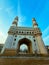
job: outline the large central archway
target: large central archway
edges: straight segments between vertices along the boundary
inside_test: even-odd
[[[28,53],[32,53],[32,43],[29,39],[25,38],[21,39],[20,39],[18,43],[18,54],[20,51],[20,46],[24,44],[25,45],[29,48],[25,49],[27,54]],[[22,47],[22,49],[23,49],[23,48]]]

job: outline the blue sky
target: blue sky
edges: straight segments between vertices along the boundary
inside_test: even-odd
[[[36,18],[38,24],[43,34],[43,36],[42,36],[44,41],[46,45],[49,45],[49,0],[0,0],[0,43],[4,43],[7,37],[7,34],[8,30],[12,24],[12,23],[14,19],[18,14],[19,18],[19,21],[18,26],[23,26],[32,27],[32,18]]]

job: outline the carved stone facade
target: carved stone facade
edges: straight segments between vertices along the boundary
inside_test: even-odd
[[[21,62],[21,65],[39,65],[43,64],[44,65],[45,64],[46,65],[45,63],[48,63],[46,64],[48,65],[49,64],[48,60],[49,62],[49,56],[46,48],[45,47],[44,43],[42,39],[42,33],[39,27],[38,26],[38,25],[35,19],[34,18],[32,19],[33,25],[33,27],[29,28],[31,27],[20,27],[16,26],[18,25],[18,17],[16,17],[13,22],[11,27],[10,28],[8,32],[8,36],[5,42],[5,45],[4,45],[0,55],[0,63],[1,65],[5,64],[3,65],[8,65],[9,62],[9,65],[12,65],[10,64],[15,65],[17,65],[15,64],[20,65]],[[20,47],[22,45],[25,44],[26,45],[28,49],[26,50],[25,48],[23,52],[22,50],[21,52]],[[46,59],[46,62],[45,61]]]

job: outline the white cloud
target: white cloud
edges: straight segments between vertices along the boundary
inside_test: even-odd
[[[18,18],[19,16],[18,26],[23,26],[23,22],[25,22],[26,18],[23,14],[22,16],[21,9],[20,0],[18,0],[17,12]]]
[[[45,44],[48,45],[49,45],[49,36],[48,36],[44,38],[43,39]]]
[[[2,32],[0,30],[0,43],[2,44],[3,43],[4,44],[7,37],[7,33],[6,35]]]
[[[9,16],[10,17],[12,17],[12,14],[11,14],[14,7],[8,7],[10,8],[6,8],[5,10]]]
[[[49,35],[49,25],[43,32],[43,37],[47,37],[45,36]]]
[[[8,9],[7,7],[5,11],[9,13],[10,13],[13,8],[14,7],[9,7]]]
[[[22,16],[17,16],[19,17],[18,26],[22,26],[23,24],[24,21],[25,23],[26,17],[21,15]]]
[[[43,32],[43,36],[42,34],[44,42],[46,45],[49,45],[49,25]]]

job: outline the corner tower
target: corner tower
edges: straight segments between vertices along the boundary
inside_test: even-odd
[[[34,17],[32,20],[33,24],[34,36],[36,40],[38,47],[40,55],[41,54],[47,54],[47,51],[44,44],[42,37],[42,33],[39,27],[38,26],[37,22],[36,21]],[[37,53],[37,50],[36,51]]]

